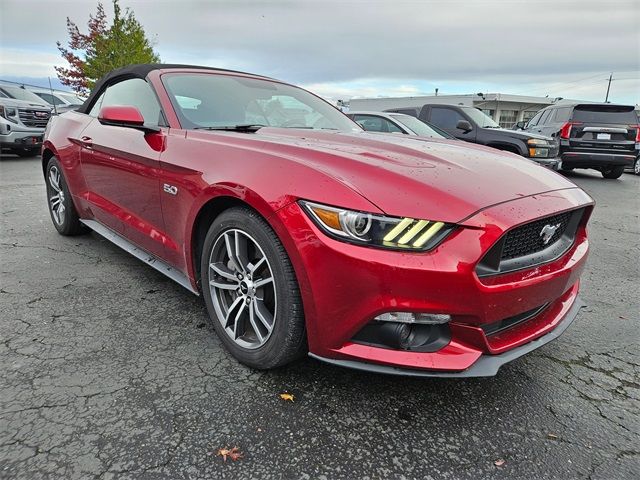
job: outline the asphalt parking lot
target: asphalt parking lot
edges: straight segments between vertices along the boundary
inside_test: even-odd
[[[340,369],[306,359],[279,371],[257,372],[241,366],[225,352],[217,338],[204,326],[205,310],[201,300],[95,234],[72,238],[59,237],[49,220],[39,159],[0,159],[0,367],[0,479],[75,479],[336,478],[598,478],[603,479],[636,478],[640,469],[640,313],[640,177],[625,174],[620,180],[603,180],[599,174],[582,171],[568,176],[598,201],[590,229],[592,252],[583,280],[582,296],[587,306],[560,339],[503,368],[495,378],[450,380],[388,377]],[[238,446],[244,457],[235,462],[216,456],[218,448]],[[281,400],[280,392],[294,393],[295,402]]]

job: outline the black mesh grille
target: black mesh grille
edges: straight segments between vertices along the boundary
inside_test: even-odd
[[[541,251],[559,240],[567,227],[573,212],[566,212],[561,214],[534,221],[519,227],[507,233],[502,252],[501,259],[505,260],[520,257]],[[546,225],[553,227],[559,226],[545,244],[542,232]]]

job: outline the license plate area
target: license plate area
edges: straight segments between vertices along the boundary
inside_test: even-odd
[[[597,140],[611,140],[611,134],[609,133],[597,133],[597,137],[596,135]]]

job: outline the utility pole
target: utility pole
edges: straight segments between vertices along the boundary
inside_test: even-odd
[[[611,73],[608,81],[608,85],[606,94],[605,103],[608,103],[608,99],[610,88],[611,83],[612,79],[612,73]]]

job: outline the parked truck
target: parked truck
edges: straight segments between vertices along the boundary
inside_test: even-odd
[[[426,104],[420,107],[396,108],[385,110],[389,112],[394,112],[412,115],[422,120],[438,127],[458,139],[512,152],[554,169],[558,169],[562,163],[557,157],[559,148],[557,140],[547,136],[501,128],[493,119],[480,110],[474,107],[443,104]]]
[[[51,109],[45,106],[24,101],[0,96],[0,146],[2,153],[13,153],[23,157],[38,155],[40,151],[44,132],[51,115]]]

